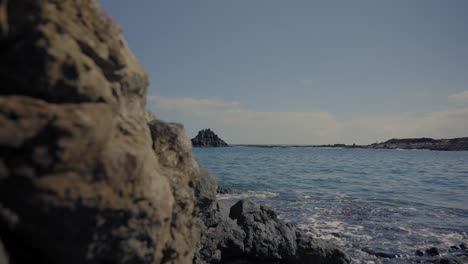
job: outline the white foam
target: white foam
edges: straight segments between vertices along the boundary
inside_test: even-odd
[[[443,245],[447,247],[453,245],[458,244],[461,242],[467,243],[468,241],[465,236],[464,232],[458,233],[460,232],[447,232],[443,233],[435,232],[431,229],[425,228],[417,229],[419,228],[400,227],[400,231],[401,230],[407,231],[409,235],[418,237],[419,241],[418,246],[420,248],[439,247]]]
[[[246,192],[239,193],[233,194],[218,194],[217,197],[220,200],[236,199],[255,198],[263,198],[263,199],[276,197],[280,194],[278,193],[263,191],[248,191]]]
[[[403,211],[409,211],[413,212],[418,210],[417,209],[413,207],[399,207],[396,209]]]
[[[320,217],[319,213],[314,215],[308,218],[310,224],[308,227],[312,229],[316,232],[318,236],[324,239],[328,239],[337,240],[343,243],[342,238],[337,238],[335,234],[339,234],[345,237],[353,237],[363,241],[368,241],[372,240],[372,236],[363,233],[364,227],[360,225],[353,225],[340,221],[335,220],[333,221],[328,221],[318,220]]]

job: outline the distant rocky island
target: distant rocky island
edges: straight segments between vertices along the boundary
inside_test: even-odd
[[[194,147],[225,147],[229,146],[225,141],[218,137],[218,135],[214,133],[211,129],[207,128],[202,130],[198,132],[197,136],[195,138],[191,139],[192,145]]]
[[[468,137],[448,139],[438,139],[426,138],[415,138],[393,139],[388,140],[384,142],[365,145],[358,145],[354,144],[350,145],[344,144],[310,145],[276,145],[272,144],[266,145],[248,145],[244,144],[236,145],[234,146],[243,146],[267,148],[302,148],[306,147],[315,148],[347,148],[349,149],[354,148],[377,149],[395,149],[418,150],[454,151],[468,151]]]
[[[464,138],[443,139],[421,138],[392,139],[381,143],[376,143],[366,146],[366,148],[377,149],[423,149],[428,150],[451,151],[464,151],[468,150],[468,137],[462,137]]]

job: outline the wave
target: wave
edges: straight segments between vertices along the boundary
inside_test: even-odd
[[[247,191],[245,192],[229,194],[217,194],[217,198],[220,200],[238,199],[253,198],[263,198],[261,199],[271,198],[275,197],[279,195],[279,193],[264,191]]]

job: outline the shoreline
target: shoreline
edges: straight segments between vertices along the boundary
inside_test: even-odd
[[[252,147],[265,148],[310,148],[355,149],[383,149],[406,150],[420,150],[443,151],[468,151],[468,137],[464,137],[462,138],[443,139],[421,138],[390,139],[384,142],[365,145],[358,145],[354,144],[350,145],[346,144],[304,144],[305,145],[297,144],[231,144],[230,146]]]
[[[230,204],[234,204],[241,200],[247,199],[251,199],[260,204],[268,204],[277,215],[287,223],[294,223],[293,226],[315,238],[324,239],[334,243],[340,247],[351,259],[351,263],[368,263],[364,261],[376,261],[375,263],[450,263],[454,264],[468,262],[467,237],[459,240],[440,244],[430,242],[411,246],[409,243],[406,248],[402,247],[406,242],[401,243],[396,243],[394,246],[382,247],[376,238],[370,233],[365,232],[363,233],[359,232],[361,226],[357,225],[353,222],[348,222],[338,218],[333,221],[327,218],[317,218],[313,216],[306,218],[310,221],[308,225],[296,220],[292,219],[288,213],[285,214],[280,205],[268,202],[268,198],[274,197],[258,197],[251,191],[242,191],[225,187],[218,186],[217,193],[217,199],[222,199]],[[408,232],[408,238],[409,240],[412,232],[417,232],[413,235],[420,236],[424,236],[418,232],[423,230],[416,229],[412,230],[407,227],[401,227],[400,231]],[[363,238],[368,236],[372,237],[371,241],[362,240],[362,244],[352,238],[358,237]],[[441,237],[449,236],[452,238],[453,234],[441,234]]]

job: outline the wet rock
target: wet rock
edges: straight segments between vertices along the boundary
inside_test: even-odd
[[[439,264],[464,264],[468,263],[468,257],[466,256],[456,256],[458,257],[448,258],[443,258],[438,261]]]
[[[217,136],[214,132],[209,129],[204,129],[200,131],[199,131],[196,137],[192,139],[191,139],[193,147],[226,147],[229,145],[228,144]]]
[[[420,256],[424,256],[424,252],[421,250],[416,250],[415,255]]]
[[[365,252],[368,254],[376,256],[382,258],[396,258],[398,255],[394,253],[385,252],[378,250],[377,250],[367,247],[363,248],[362,247],[361,251]]]
[[[460,249],[467,250],[468,248],[468,246],[464,243],[460,243],[462,244],[459,244]]]
[[[217,186],[216,191],[216,193],[221,194],[234,194],[239,193],[239,192],[232,189],[220,186]]]
[[[449,247],[451,248],[449,249],[454,250],[458,250],[461,248],[457,245],[453,245]]]
[[[198,236],[198,227],[194,191],[200,170],[192,155],[190,143],[181,126],[155,120],[145,109],[148,80],[146,73],[129,49],[116,24],[104,14],[94,0],[33,1],[17,0],[13,1],[0,1],[0,84],[0,235],[11,263],[159,263],[164,262],[191,263]]]
[[[339,233],[333,232],[330,234],[333,235],[333,236],[339,238],[343,236]]]
[[[442,252],[439,248],[435,247],[430,247],[432,248],[426,249],[426,253],[430,256],[437,256],[442,254]]]
[[[336,245],[331,242],[327,240],[317,239],[296,230],[297,252],[292,258],[288,259],[287,263],[304,263],[334,264],[338,264],[351,263],[351,261]]]
[[[276,213],[270,209],[259,205],[249,200],[241,200],[230,208],[229,217],[235,221],[242,228],[245,233],[245,238],[243,239],[244,249],[249,255],[260,260],[267,259],[283,259],[293,255],[297,248],[295,231],[292,227],[277,219]]]
[[[279,219],[274,211],[266,207],[257,204],[250,200],[241,200],[230,208],[223,202],[215,202],[211,208],[202,213],[202,235],[199,253],[194,261],[196,263],[320,263],[349,263],[349,259],[335,246],[329,242],[307,236],[297,230],[292,226]]]

